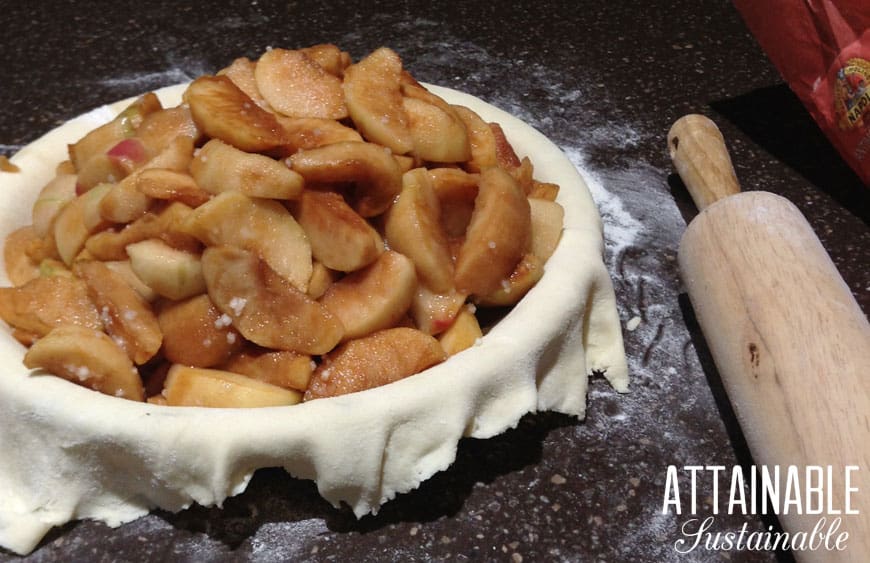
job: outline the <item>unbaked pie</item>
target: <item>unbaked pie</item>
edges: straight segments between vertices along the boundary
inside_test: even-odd
[[[52,526],[90,517],[118,526],[157,507],[177,511],[193,503],[216,504],[244,490],[255,469],[279,465],[296,477],[316,480],[320,493],[332,503],[347,502],[359,517],[451,465],[461,436],[490,437],[514,426],[526,412],[552,410],[583,417],[588,375],[600,371],[619,392],[627,389],[628,378],[613,290],[603,261],[602,224],[581,176],[556,146],[523,122],[467,94],[414,81],[391,50],[381,48],[355,64],[333,45],[299,50],[270,49],[257,61],[239,59],[218,74],[94,110],[48,133],[12,157],[20,172],[1,173],[0,231],[7,242],[4,266],[15,289],[0,289],[0,313],[13,326],[0,335],[0,493],[0,546],[27,553]],[[496,309],[504,315],[492,324],[480,323],[475,312]]]

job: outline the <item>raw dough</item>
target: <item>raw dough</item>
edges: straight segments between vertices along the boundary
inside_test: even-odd
[[[155,507],[177,512],[193,502],[212,506],[243,491],[256,468],[281,466],[296,477],[315,480],[320,494],[335,505],[346,501],[358,516],[375,511],[398,493],[407,492],[454,461],[458,440],[464,436],[488,438],[515,426],[524,414],[543,409],[584,417],[588,375],[600,370],[618,392],[627,391],[628,375],[613,289],[603,262],[602,222],[584,181],[561,151],[541,134],[510,115],[466,94],[432,86],[432,90],[452,103],[468,106],[488,121],[499,122],[520,156],[530,155],[538,179],[561,184],[558,200],[565,209],[565,228],[559,246],[547,264],[545,276],[516,307],[475,346],[422,373],[381,388],[290,407],[251,409],[167,408],[108,397],[52,376],[30,375],[21,362],[24,350],[2,326],[0,345],[0,545],[21,554],[31,551],[49,529],[75,519],[94,518],[114,527],[144,515]],[[31,205],[42,185],[53,177],[55,164],[66,158],[66,145],[112,117],[130,102],[124,101],[85,114],[52,131],[19,152],[12,160],[22,171],[16,174],[0,173],[0,236],[29,221]],[[179,104],[184,84],[157,92],[166,107]],[[0,284],[9,285],[2,272]]]

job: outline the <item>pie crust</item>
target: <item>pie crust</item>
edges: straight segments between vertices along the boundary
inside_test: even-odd
[[[566,209],[562,238],[539,283],[477,345],[424,372],[380,388],[293,406],[252,409],[218,409],[158,406],[109,397],[53,376],[31,373],[21,364],[24,350],[3,324],[0,344],[0,545],[21,554],[31,551],[50,528],[78,519],[93,518],[114,527],[147,514],[154,507],[176,512],[194,503],[219,506],[225,498],[243,492],[256,468],[283,467],[295,477],[315,480],[320,494],[336,506],[345,501],[358,517],[378,511],[379,506],[451,465],[460,437],[488,438],[514,427],[526,413],[548,410],[584,417],[589,374],[601,371],[617,391],[627,391],[628,374],[613,288],[603,261],[602,223],[582,177],[562,152],[541,133],[508,114],[472,96],[449,89],[427,86],[450,103],[468,106],[488,121],[499,122],[518,154],[532,158],[537,179],[561,185],[557,201]],[[55,165],[66,158],[66,146],[114,116],[131,101],[125,100],[76,117],[22,149],[12,160],[22,171],[0,174],[0,237],[30,221],[30,210],[39,189],[53,177]],[[157,91],[165,107],[179,104],[185,84]],[[4,268],[0,268],[0,284],[9,285]]]

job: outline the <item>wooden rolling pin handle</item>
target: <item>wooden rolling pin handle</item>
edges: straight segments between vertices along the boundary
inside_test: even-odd
[[[713,121],[703,115],[689,114],[678,119],[671,128],[668,134],[668,146],[671,158],[699,211],[704,209],[716,201],[730,195],[739,193],[740,189],[722,134]]]

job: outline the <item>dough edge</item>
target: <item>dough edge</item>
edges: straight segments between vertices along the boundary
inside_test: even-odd
[[[346,502],[358,517],[371,513],[398,494],[407,492],[453,463],[461,437],[489,438],[514,427],[526,413],[549,410],[584,418],[589,374],[602,372],[617,392],[628,391],[628,373],[613,286],[603,262],[602,222],[585,182],[561,150],[543,135],[520,120],[466,93],[430,85],[425,86],[451,103],[466,106],[501,125],[520,157],[530,155],[538,179],[561,184],[558,200],[565,208],[565,227],[558,248],[549,261],[542,281],[479,344],[420,374],[378,389],[289,407],[254,409],[171,408],[128,402],[102,395],[52,376],[31,376],[21,363],[24,349],[4,329],[0,346],[0,545],[22,555],[31,552],[51,527],[90,517],[115,527],[147,514],[154,507],[176,512],[193,504],[220,505],[226,498],[243,492],[257,467],[282,467],[295,477],[316,481],[319,493],[336,507]],[[4,194],[22,193],[23,197],[1,196],[0,222],[2,235],[29,220],[30,208],[39,188],[54,176],[54,165],[65,158],[66,146],[125,107],[129,99],[82,114],[30,144],[11,159],[23,171],[0,176]],[[166,107],[178,104],[185,84],[156,91]],[[4,271],[0,267],[0,283],[8,285]]]

